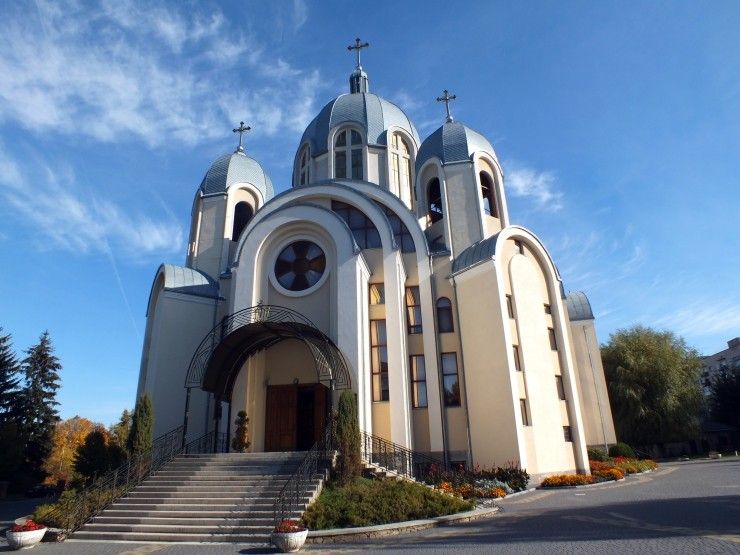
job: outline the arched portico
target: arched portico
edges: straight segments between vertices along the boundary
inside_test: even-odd
[[[191,388],[195,387],[213,394],[218,406],[225,401],[231,405],[235,382],[246,361],[256,354],[287,340],[295,340],[303,344],[312,357],[316,373],[316,383],[312,390],[315,397],[309,402],[316,403],[316,424],[324,426],[332,408],[334,391],[351,388],[351,378],[345,359],[333,341],[301,314],[288,308],[272,305],[258,305],[239,311],[225,319],[208,333],[201,342],[191,361],[185,383],[189,397]],[[274,388],[266,392],[268,402],[298,402],[299,392],[296,379],[294,388],[284,385],[279,392]],[[280,441],[266,444],[266,448],[285,450],[307,448],[306,438],[299,438],[291,444]],[[188,405],[186,401],[185,430],[187,434]],[[220,414],[215,411],[216,430],[219,426]],[[265,419],[270,426],[269,405]],[[312,433],[317,437],[322,430],[314,429]],[[306,386],[302,386],[302,396],[306,397]],[[292,424],[297,426],[297,422],[287,424],[289,431]]]

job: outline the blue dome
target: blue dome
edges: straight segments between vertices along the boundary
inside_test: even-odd
[[[481,134],[457,122],[447,122],[425,139],[420,148],[416,160],[416,169],[417,173],[426,161],[434,157],[438,157],[443,165],[471,160],[471,156],[476,152],[481,151],[485,152],[497,160],[495,152],[490,142]]]
[[[274,190],[271,180],[260,164],[255,160],[240,151],[220,157],[214,161],[205,175],[200,185],[200,190],[203,195],[222,194],[232,185],[236,183],[249,183],[255,186],[262,194],[265,202],[274,196]]]
[[[396,126],[408,132],[419,145],[420,140],[417,130],[406,114],[396,105],[372,93],[359,93],[344,94],[329,102],[311,122],[306,129],[301,139],[300,146],[309,142],[312,158],[327,151],[329,131],[341,123],[355,123],[364,128],[366,132],[368,144],[375,145],[387,145],[386,130],[392,126]]]

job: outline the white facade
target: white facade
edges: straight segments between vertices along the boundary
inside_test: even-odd
[[[402,109],[368,92],[365,74],[354,73],[351,93],[330,101],[308,127],[296,152],[292,189],[274,197],[271,182],[260,165],[240,151],[218,159],[208,171],[195,197],[186,267],[163,266],[157,274],[150,299],[139,389],[150,393],[154,399],[156,435],[181,425],[189,395],[188,437],[192,439],[218,426],[225,431],[240,409],[249,415],[253,451],[306,449],[319,434],[335,396],[330,388],[349,387],[357,394],[361,429],[401,445],[453,461],[490,466],[516,460],[533,475],[588,469],[586,445],[614,442],[614,433],[595,336],[590,344],[572,339],[585,319],[593,330],[593,316],[571,320],[560,276],[546,248],[532,232],[509,222],[503,174],[491,144],[477,132],[450,120],[423,141]]]

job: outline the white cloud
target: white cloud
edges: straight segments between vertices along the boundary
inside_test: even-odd
[[[37,8],[26,13],[11,9],[0,25],[0,121],[12,121],[40,135],[53,129],[55,133],[88,136],[105,143],[140,139],[152,147],[167,144],[196,144],[225,134],[236,120],[232,114],[249,110],[256,133],[295,129],[295,109],[311,108],[322,84],[315,71],[294,68],[284,60],[269,55],[254,38],[230,27],[220,10],[208,14],[176,4],[164,8],[118,0],[97,6],[79,5],[72,0],[53,2],[38,1]],[[232,97],[239,105],[215,101],[228,90],[241,92]]]
[[[110,253],[112,248],[130,258],[136,259],[156,254],[160,255],[179,252],[183,249],[184,236],[181,226],[167,215],[162,221],[143,214],[129,214],[114,203],[98,198],[93,193],[77,190],[73,172],[44,166],[40,160],[34,160],[34,172],[24,172],[14,160],[4,153],[0,144],[0,197],[13,214],[26,226],[33,228],[35,233],[43,238],[44,244],[75,253]]]
[[[293,24],[293,30],[295,31],[304,25],[308,18],[308,6],[305,0],[293,0],[293,12],[292,16]]]
[[[539,172],[533,169],[519,166],[508,167],[506,175],[506,188],[513,196],[520,197],[530,197],[534,199],[538,208],[549,211],[559,211],[563,206],[563,194],[556,189],[556,180],[554,175],[550,172]]]
[[[664,316],[653,320],[652,324],[657,327],[669,329],[680,335],[695,336],[706,336],[723,334],[729,337],[736,337],[740,328],[740,300],[726,297],[718,300],[697,301]]]

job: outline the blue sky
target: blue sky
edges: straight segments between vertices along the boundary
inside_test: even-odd
[[[0,2],[0,325],[12,334],[18,351],[34,343],[47,328],[64,366],[60,396],[62,417],[79,414],[108,424],[134,402],[149,289],[159,262],[183,263],[193,195],[211,161],[236,147],[231,129],[242,119],[254,128],[246,139],[247,151],[266,167],[279,191],[288,187],[294,153],[304,127],[327,101],[346,90],[354,58],[345,48],[358,36],[372,44],[362,57],[373,91],[404,107],[424,138],[444,121],[444,108],[433,101],[445,87],[459,96],[452,106],[454,117],[490,138],[504,167],[511,219],[541,236],[558,265],[567,290],[586,290],[597,315],[597,328],[602,342],[615,330],[638,323],[675,331],[703,353],[715,352],[740,333],[739,249],[740,55],[740,5],[735,2],[352,2],[324,1],[131,3],[119,0],[99,3],[64,1]]]

